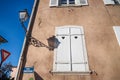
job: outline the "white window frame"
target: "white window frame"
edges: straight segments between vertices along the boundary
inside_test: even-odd
[[[113,26],[113,29],[115,33],[117,40],[119,44],[120,47],[120,26]]]
[[[62,74],[60,75],[68,74],[66,75],[72,74],[87,75],[90,73],[88,61],[88,58],[85,44],[84,35],[83,27],[81,26],[63,26],[59,27],[56,27],[56,37],[58,40],[59,42],[60,40],[60,44],[54,51],[54,56],[53,67],[53,71],[51,71],[55,74]],[[62,38],[64,35],[65,37],[65,38],[63,41]],[[78,39],[75,39],[75,38],[77,35]],[[80,42],[76,42],[76,40],[78,41]]]
[[[49,5],[50,7],[54,7],[67,6],[81,6],[88,5],[88,0],[75,0],[75,4],[69,4],[69,0],[67,0],[67,4],[65,4],[65,5],[60,3],[60,0],[50,0]],[[85,3],[81,3],[84,2],[85,1]]]

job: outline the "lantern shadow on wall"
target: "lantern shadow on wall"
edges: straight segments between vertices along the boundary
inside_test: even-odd
[[[53,36],[48,38],[47,40],[48,42],[48,46],[51,48],[48,50],[54,50],[56,47],[57,49],[60,43],[60,42],[53,34]]]

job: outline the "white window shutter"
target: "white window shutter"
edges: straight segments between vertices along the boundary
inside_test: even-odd
[[[80,0],[80,4],[83,5],[88,5],[88,4],[87,0]]]
[[[77,5],[81,5],[80,2],[80,0],[75,0],[75,4]]]
[[[58,0],[50,0],[49,6],[52,6],[50,7],[54,6],[58,6]]]
[[[114,0],[103,0],[104,4],[107,5],[111,4],[115,4]]]
[[[119,4],[120,4],[120,0],[117,0]]]
[[[120,26],[113,26],[114,31],[119,44],[120,47]]]
[[[82,26],[70,26],[72,25],[68,26],[57,27],[56,30],[55,35],[56,33],[56,37],[60,43],[58,47],[54,50],[54,57],[53,68],[53,72],[61,74],[65,73],[69,74],[73,73],[72,74],[76,72],[76,73],[80,72],[81,73],[87,73],[91,72],[89,70],[89,66],[88,61],[86,48],[85,43],[84,35],[84,31]]]

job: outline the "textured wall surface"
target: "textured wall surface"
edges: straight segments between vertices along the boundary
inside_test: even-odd
[[[48,48],[44,47],[36,47],[32,45],[29,46],[27,53],[25,66],[34,66],[35,72],[34,74],[23,74],[23,79],[21,80],[27,80],[31,77],[33,77],[38,78],[35,80],[120,80],[120,63],[119,65],[120,57],[120,47],[115,36],[115,34],[113,30],[113,26],[118,25],[120,26],[120,6],[112,6],[114,5],[105,6],[102,0],[88,0],[89,5],[88,6],[76,7],[63,7],[59,8],[55,7],[51,8],[49,6],[49,0],[40,0],[33,28],[32,32],[32,36],[34,37],[46,45],[48,45],[47,40],[51,36],[55,35],[55,27],[68,25],[72,25],[83,26],[85,33],[85,37],[86,47],[88,55],[90,69],[96,71],[98,75],[97,76],[93,74],[93,75],[84,76],[76,75],[53,75],[48,72],[52,70],[53,65],[53,61],[54,51],[50,51]]]

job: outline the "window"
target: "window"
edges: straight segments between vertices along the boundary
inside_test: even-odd
[[[60,0],[61,2],[61,4],[66,4],[70,5],[71,4],[75,4],[75,0]]]
[[[114,26],[113,28],[117,39],[120,46],[120,26]]]
[[[120,0],[103,0],[104,4],[107,5],[112,4],[112,5],[116,4],[120,4]]]
[[[53,69],[53,73],[62,74],[66,74],[64,73],[71,74],[75,73],[82,74],[87,74],[89,73],[89,69],[88,62],[87,53],[85,45],[84,34],[83,28],[79,26],[66,26],[68,27],[62,26],[64,27],[56,27],[56,37],[60,43],[58,47],[58,49],[57,47],[54,51],[54,56]]]
[[[54,6],[75,6],[88,5],[88,4],[87,0],[50,0],[50,2],[49,6],[53,7]]]

